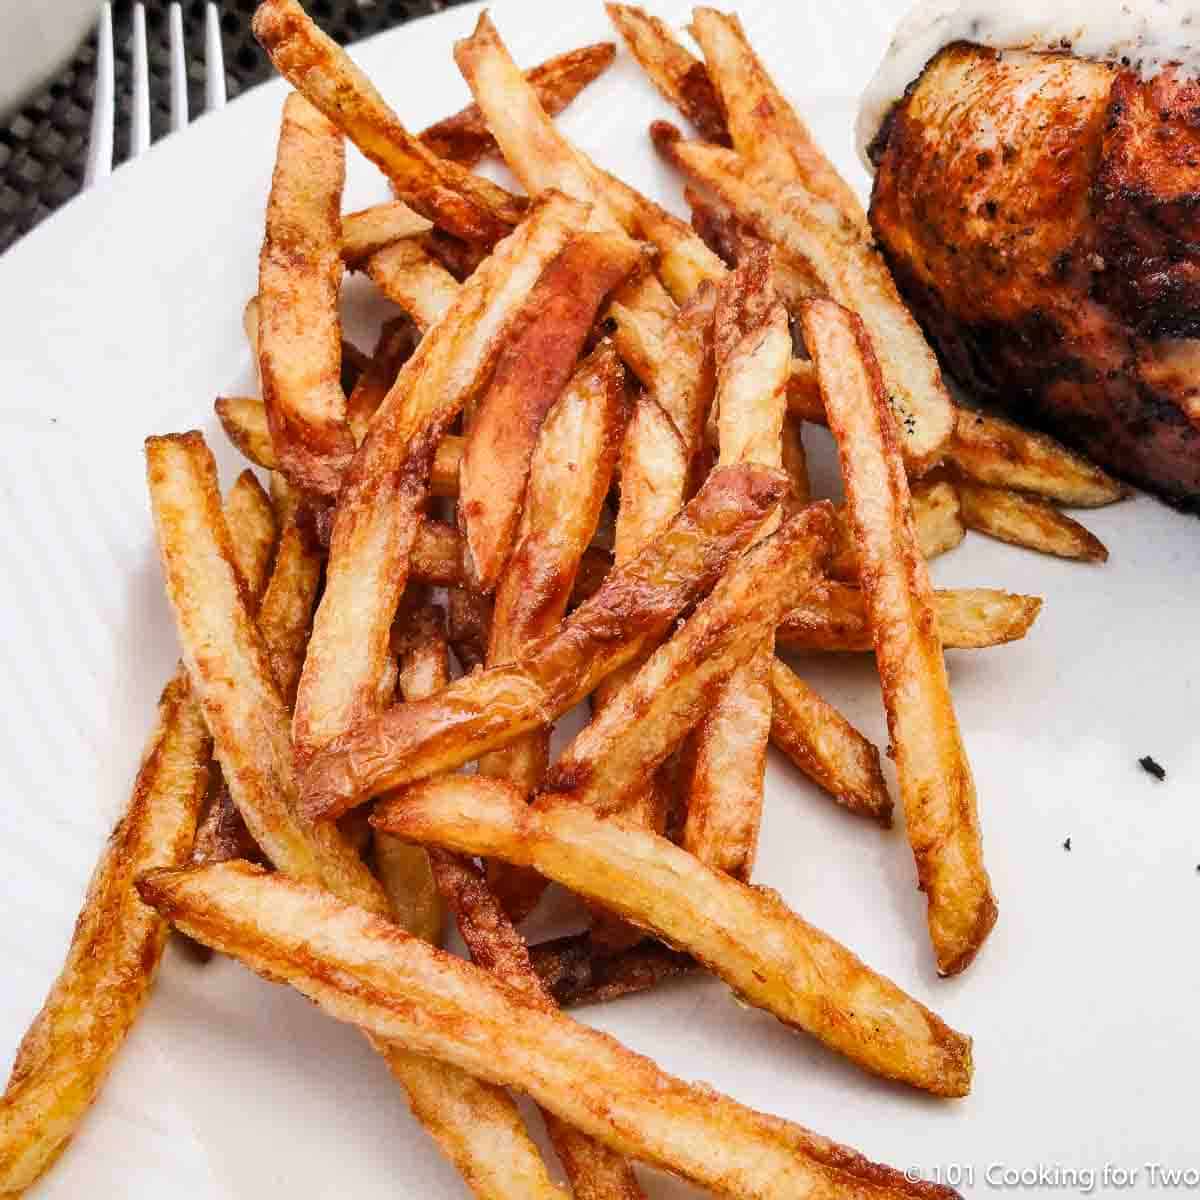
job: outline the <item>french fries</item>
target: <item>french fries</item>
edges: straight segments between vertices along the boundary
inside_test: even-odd
[[[964,589],[933,592],[933,613],[938,636],[944,648],[981,649],[1024,638],[1040,612],[1043,601],[1039,597],[1015,594],[993,589]],[[784,618],[777,631],[778,644],[794,650],[863,651],[874,649],[864,594],[859,588],[832,581],[814,586]]]
[[[757,847],[771,718],[770,665],[777,619],[761,627],[759,648],[720,687],[693,735],[689,802],[683,836],[683,845],[704,862],[744,880],[750,876]],[[772,255],[760,242],[720,285],[714,325],[714,345],[718,376],[716,407],[720,465],[748,462],[783,468],[781,429],[786,415],[786,388],[792,354],[792,340],[786,311],[774,293]]]
[[[945,478],[927,477],[911,485],[911,508],[918,545],[923,557],[928,561],[957,547],[965,537],[966,529],[958,488]],[[832,578],[849,582],[858,582],[859,562],[854,532],[846,509],[839,506],[835,551],[828,571]]]
[[[590,934],[586,932],[539,943],[528,948],[532,966],[557,1004],[564,1008],[606,1002],[624,996],[655,989],[661,982],[686,976],[699,970],[696,963],[689,956],[673,951],[654,940],[645,940],[616,953],[596,955]]]
[[[610,41],[585,46],[551,58],[526,72],[525,77],[548,115],[554,116],[564,110],[581,91],[608,69],[615,56],[615,47]],[[499,150],[478,105],[472,104],[459,112],[427,128],[420,136],[422,143],[437,156],[469,167]]]
[[[909,838],[917,865],[919,885],[928,897],[928,923],[940,974],[959,973],[972,961],[996,922],[997,906],[983,862],[974,783],[952,704],[926,565],[917,545],[891,407],[862,322],[832,301],[814,301],[804,310],[804,340],[815,361],[831,429],[837,440],[849,511],[858,544],[865,601],[872,631]]]
[[[201,435],[194,433],[147,439],[147,475],[166,588],[172,607],[192,688],[214,740],[214,751],[233,797],[251,833],[276,866],[300,878],[309,878],[381,912],[384,897],[366,870],[330,824],[312,826],[298,819],[295,810],[296,789],[286,711],[272,675],[268,652],[250,612],[217,492],[215,466]]]
[[[464,853],[489,855],[531,867],[584,896],[599,901],[696,958],[726,982],[745,1001],[772,1013],[787,1025],[807,1031],[865,1069],[941,1095],[966,1095],[971,1081],[970,1042],[889,981],[871,971],[841,945],[791,912],[774,891],[750,887],[710,868],[660,836],[630,826],[618,817],[603,819],[581,804],[558,802],[526,806],[514,790],[498,781],[448,777],[422,782],[375,810],[372,823],[404,837]]]
[[[214,407],[223,429],[238,450],[253,463],[267,470],[276,470],[278,466],[271,443],[264,405],[260,400],[248,397],[219,397]],[[456,496],[458,492],[458,476],[464,445],[463,439],[448,434],[439,444],[435,454],[430,476],[430,489],[433,496]]]
[[[903,304],[884,261],[855,225],[800,184],[781,180],[749,164],[734,151],[681,140],[677,130],[662,121],[651,127],[656,146],[663,156],[699,184],[709,187],[755,232],[811,266],[829,295],[859,313],[876,349],[901,440],[906,466],[917,477],[940,461],[954,431],[955,410],[935,358],[918,325]]]
[[[784,496],[788,484],[780,473],[751,465],[717,470],[661,537],[631,562],[610,572],[599,591],[569,617],[560,629],[540,640],[514,663],[464,677],[425,702],[398,706],[340,736],[312,761],[304,779],[304,809],[313,819],[334,817],[375,794],[463,764],[557,718],[594,689],[598,682],[656,642],[681,610],[705,593]]]
[[[1090,531],[1043,499],[1014,491],[1004,487],[995,487],[962,478],[957,484],[963,523],[969,528],[1007,542],[1064,558],[1095,562],[1107,562],[1108,550]]]
[[[961,408],[957,412],[954,435],[946,455],[960,473],[983,484],[1032,493],[1066,506],[1097,507],[1117,501],[1129,494],[1128,489],[1094,464],[1044,434],[1023,428],[999,416]]]
[[[772,659],[770,681],[772,697],[771,740],[797,767],[847,809],[875,820],[885,827],[890,827],[893,805],[882,773],[878,749],[852,726],[839,712],[778,659]]]
[[[433,228],[432,222],[416,213],[400,200],[393,200],[341,216],[341,255],[346,267],[356,269],[375,253],[398,241],[414,238],[427,233]]]
[[[529,1006],[546,1013],[555,1013],[558,1008],[532,966],[526,944],[485,882],[482,872],[471,860],[442,851],[430,851],[439,888],[453,912],[474,962],[512,988]],[[549,1110],[542,1110],[547,1132],[571,1183],[573,1194],[603,1200],[644,1200],[644,1195],[629,1163],[613,1150],[581,1133]]]
[[[720,99],[734,149],[774,177],[803,184],[813,195],[834,205],[838,212],[866,232],[868,219],[856,195],[822,151],[803,120],[775,85],[747,40],[738,16],[699,6],[694,11],[691,29],[705,56],[708,74]]]
[[[146,870],[187,863],[205,794],[212,741],[182,670],[166,686],[159,701],[157,725],[150,735],[125,813],[111,835],[94,872],[63,968],[20,1046],[0,1108],[0,1194],[18,1194],[34,1184],[61,1153],[102,1086],[114,1058],[147,999],[165,944],[168,929],[163,918],[140,902],[132,884]]]
[[[522,219],[522,206],[501,188],[433,154],[409,132],[364,74],[341,49],[310,20],[297,0],[262,0],[251,24],[254,34],[281,74],[386,173],[400,199],[444,230],[467,241],[493,245]]]
[[[630,796],[647,787],[655,770],[709,710],[722,687],[747,662],[756,657],[782,615],[821,565],[832,526],[831,506],[826,503],[804,509],[735,562],[679,632],[651,656],[643,667],[609,700],[561,756],[547,777],[546,793],[538,803],[566,801],[583,804],[603,815],[621,811]]]
[[[485,593],[493,591],[507,561],[520,518],[530,463],[543,421],[569,380],[604,297],[642,263],[641,249],[623,235],[585,234],[572,240],[545,269],[529,297],[529,310],[534,316],[501,353],[491,384],[474,410],[460,469],[458,519],[467,543],[474,584]],[[610,375],[618,367],[609,363]]]
[[[497,589],[487,656],[487,665],[496,666],[518,659],[534,641],[555,631],[565,612],[579,564],[594,533],[613,474],[623,421],[623,369],[610,343],[604,341],[578,369],[543,424],[532,461],[520,525],[512,552]],[[528,793],[541,783],[548,759],[549,734],[544,728],[480,759],[480,772],[506,779]]]
[[[257,339],[259,369],[275,454],[280,469],[297,487],[323,495],[335,495],[341,474],[355,447],[346,420],[346,399],[340,383],[341,335],[337,298],[342,274],[340,204],[345,171],[344,148],[340,132],[300,95],[292,94],[285,103],[259,268]]]
[[[664,21],[637,6],[609,3],[605,6],[611,20],[651,82],[664,98],[681,112],[705,141],[724,146],[732,145],[723,108],[705,65],[678,41]]]
[[[463,287],[441,321],[427,334],[377,412],[342,489],[334,519],[326,581],[300,683],[292,730],[302,762],[331,740],[380,710],[390,628],[406,581],[412,545],[421,522],[436,443],[465,404],[479,393],[542,270],[586,219],[586,208],[560,195],[550,194],[537,204],[519,228],[504,241]]]
[[[400,307],[413,321],[422,334],[442,319],[457,297],[460,285],[444,266],[434,260],[421,242],[414,240],[397,241],[373,254],[365,261],[366,273],[385,296]]]
[[[247,469],[240,474],[228,493],[223,509],[230,534],[235,564],[256,606],[267,584],[276,549],[278,532],[276,518],[270,499],[253,473]]]
[[[261,973],[290,982],[329,1012],[427,1055],[454,1059],[459,1065],[517,1087],[563,1119],[617,1150],[730,1194],[793,1200],[796,1195],[856,1195],[866,1198],[951,1196],[949,1189],[907,1182],[900,1173],[877,1165],[798,1126],[754,1112],[713,1091],[675,1079],[609,1037],[560,1015],[537,1011],[481,971],[405,935],[396,928],[311,887],[239,863],[149,875],[140,884],[143,897],[189,935],[235,955]]]

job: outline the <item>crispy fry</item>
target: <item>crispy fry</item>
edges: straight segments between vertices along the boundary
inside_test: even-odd
[[[379,792],[463,764],[557,718],[594,689],[601,680],[656,642],[686,606],[704,594],[779,502],[787,487],[783,475],[754,465],[718,470],[660,538],[629,564],[611,570],[599,592],[578,608],[557,631],[538,642],[513,663],[462,678],[428,701],[398,706],[335,740],[312,763],[304,780],[304,809],[313,816],[333,817]]]
[[[492,621],[493,607],[491,598],[481,596],[468,587],[461,586],[449,589],[447,599],[449,641],[465,674],[483,666],[486,659]]]
[[[299,489],[334,496],[342,471],[353,452],[353,441],[346,423],[346,399],[340,383],[341,335],[337,301],[342,274],[340,204],[345,172],[344,146],[340,132],[301,96],[292,93],[285,103],[259,266],[258,317],[258,363],[275,454],[283,472]]]
[[[1042,608],[1042,598],[989,589],[942,590],[933,593],[933,613],[939,638],[945,648],[980,649],[1022,639],[1028,632]],[[830,580],[813,587],[784,618],[777,631],[778,644],[794,650],[868,651],[874,648],[865,599],[860,588]]]
[[[681,44],[664,21],[637,6],[609,3],[606,7],[609,17],[653,85],[695,128],[705,141],[724,146],[732,145],[723,108],[706,66]]]
[[[224,431],[233,445],[242,455],[253,463],[268,470],[276,470],[278,465],[272,441],[264,403],[256,397],[236,397],[220,396],[215,400],[214,409]]]
[[[280,870],[316,881],[381,912],[386,905],[373,879],[330,824],[311,826],[297,818],[294,807],[296,789],[286,711],[272,676],[268,652],[252,618],[245,586],[235,565],[228,528],[220,508],[213,460],[199,433],[147,439],[147,475],[165,581],[193,691],[215,740],[214,751],[235,802],[254,838]]]
[[[918,545],[923,557],[928,561],[957,547],[965,536],[966,529],[957,488],[948,480],[934,476],[919,480],[911,486],[911,508]],[[858,581],[859,561],[856,540],[847,509],[838,506],[835,550],[829,569],[831,578],[851,582]]]
[[[257,623],[269,656],[273,677],[286,707],[292,708],[303,662],[321,575],[322,555],[307,531],[293,519],[281,537],[273,570],[258,612]]]
[[[430,231],[433,227],[431,222],[411,209],[402,200],[392,200],[342,216],[341,256],[347,267],[356,269],[375,253],[398,241],[417,237]]]
[[[734,149],[777,178],[801,183],[816,196],[833,204],[837,210],[863,230],[868,229],[866,215],[858,198],[820,148],[805,122],[775,85],[749,43],[738,16],[699,6],[694,11],[691,29],[704,54],[711,82],[720,98]]]
[[[1090,531],[1043,499],[1006,488],[985,485],[963,477],[956,483],[961,509],[961,518],[966,527],[1010,543],[1065,558],[1094,562],[1106,562],[1109,550]]]
[[[537,95],[542,108],[552,117],[563,111],[582,90],[609,68],[615,56],[616,46],[609,41],[584,46],[549,59],[526,72],[525,77]],[[469,167],[499,150],[479,107],[473,104],[428,128],[419,136],[424,145],[436,155]]]
[[[366,272],[383,294],[406,312],[423,334],[443,318],[458,295],[460,285],[446,269],[432,258],[423,244],[416,240],[406,240],[393,243],[371,255],[365,262]]]
[[[473,414],[460,469],[458,519],[468,544],[469,562],[476,586],[486,594],[494,590],[509,556],[520,517],[531,460],[544,419],[570,379],[604,297],[644,261],[639,247],[624,235],[585,234],[572,240],[546,268],[529,298],[529,310],[534,316],[503,351],[491,383]],[[605,379],[619,369],[612,354],[606,355]]]
[[[115,1056],[146,1001],[165,944],[167,923],[138,899],[132,883],[141,873],[156,867],[183,865],[188,860],[205,792],[212,741],[182,669],[169,681],[159,701],[157,722],[147,744],[126,810],[109,838],[93,874],[61,972],[21,1043],[0,1108],[0,1194],[16,1195],[32,1185],[60,1155],[101,1088]]]
[[[216,412],[224,430],[238,450],[258,466],[268,470],[278,469],[271,443],[263,403],[255,398],[221,397],[215,403]],[[430,479],[431,495],[453,497],[458,493],[458,476],[464,445],[463,438],[447,434],[440,443],[435,454]],[[351,424],[356,423],[352,411]]]
[[[660,153],[696,181],[713,189],[732,210],[761,236],[780,245],[788,253],[809,263],[830,296],[858,311],[876,348],[894,415],[901,432],[904,457],[909,470],[918,476],[940,461],[953,433],[955,411],[934,355],[916,323],[901,300],[884,261],[854,224],[830,213],[830,204],[813,196],[803,185],[785,182],[747,164],[736,152],[680,140],[677,129],[658,121],[651,130]]]
[[[777,620],[760,626],[758,649],[710,695],[711,706],[692,734],[694,745],[689,757],[692,767],[683,845],[704,862],[744,880],[750,877],[757,846],[771,718],[770,666]],[[716,407],[721,465],[748,462],[782,468],[781,428],[786,414],[786,387],[792,354],[792,340],[786,310],[776,298],[772,284],[773,265],[770,251],[760,243],[749,250],[740,266],[721,283],[713,333],[718,375]],[[796,575],[803,579],[803,564],[797,564]],[[832,531],[826,521],[825,539]]]
[[[453,912],[473,961],[520,994],[524,1001],[541,1012],[554,1013],[558,1008],[532,966],[526,944],[489,888],[480,869],[469,859],[438,850],[430,852],[438,887]],[[644,1195],[628,1162],[601,1143],[581,1133],[549,1110],[542,1110],[547,1131],[571,1183],[574,1196],[591,1200],[644,1200]]]
[[[801,422],[789,413],[784,419],[781,429],[781,454],[782,464],[791,481],[793,503],[800,505],[808,503],[811,498],[811,493],[807,463],[807,458],[801,431]]]
[[[803,510],[733,563],[681,630],[650,657],[644,666],[609,701],[563,753],[548,775],[543,803],[568,801],[585,804],[601,814],[620,811],[629,797],[644,788],[671,751],[707,713],[723,683],[758,652],[780,618],[820,568],[832,526],[832,508],[826,503]]]
[[[996,922],[997,907],[983,861],[974,783],[952,703],[927,569],[918,547],[892,413],[877,364],[861,320],[831,301],[813,301],[804,313],[804,339],[815,361],[829,420],[838,445],[848,507],[858,545],[865,603],[870,621],[909,838],[917,865],[919,885],[928,897],[928,923],[940,974],[959,973],[972,961]]]
[[[262,0],[254,16],[252,31],[281,74],[336,125],[389,177],[398,196],[418,212],[448,232],[467,241],[492,245],[522,219],[522,206],[508,192],[455,164],[439,158],[411,135],[365,75],[342,50],[310,20],[297,0]]]
[[[311,887],[239,863],[148,875],[139,883],[143,897],[187,933],[237,957],[260,973],[290,982],[333,1016],[370,1029],[376,1036],[400,1040],[420,1053],[448,1059],[526,1092],[540,1104],[615,1149],[731,1195],[793,1200],[798,1195],[828,1198],[853,1195],[865,1200],[907,1197],[952,1197],[950,1188],[906,1181],[903,1176],[789,1122],[755,1112],[713,1091],[675,1079],[609,1037],[558,1014],[537,1012],[485,973]]]
[[[275,514],[269,497],[252,471],[246,469],[238,477],[226,498],[223,509],[231,537],[235,563],[256,607],[265,587],[276,551],[278,530]]]
[[[1033,493],[1067,506],[1099,507],[1121,499],[1129,494],[1129,489],[1083,457],[1044,434],[1021,427],[1001,417],[976,411],[958,409],[954,436],[947,453],[948,459],[965,475],[981,483]]]
[[[532,460],[521,520],[512,554],[497,589],[486,665],[497,666],[518,658],[532,642],[551,633],[562,621],[581,559],[595,531],[612,476],[620,440],[623,415],[623,369],[611,344],[606,341],[580,366],[544,422]],[[528,793],[540,785],[548,761],[549,729],[538,730],[479,760],[480,773],[505,779]]]
[[[382,327],[370,362],[359,378],[347,400],[347,417],[356,445],[362,442],[376,411],[382,403],[404,364],[413,354],[420,338],[420,332],[411,319],[402,316],[387,322]]]
[[[445,777],[424,781],[375,811],[372,824],[413,840],[469,854],[484,854],[531,866],[582,895],[600,901],[700,961],[747,1002],[772,1013],[788,1026],[805,1030],[867,1070],[946,1096],[966,1095],[971,1081],[971,1042],[894,984],[873,972],[844,947],[791,912],[775,892],[746,885],[703,864],[662,837],[632,827],[618,817],[604,820],[585,806],[569,803],[526,806],[515,791],[497,781]]]
[[[586,220],[586,210],[574,201],[553,193],[537,203],[524,223],[506,239],[463,287],[443,319],[424,337],[377,413],[347,475],[334,519],[324,593],[319,606],[297,697],[293,738],[302,761],[335,737],[378,711],[382,701],[380,686],[388,659],[388,634],[407,578],[413,542],[422,521],[435,447],[451,421],[482,388],[542,269]]]
[[[671,950],[655,940],[647,939],[614,954],[596,953],[590,934],[586,932],[539,943],[528,948],[532,965],[557,1004],[563,1008],[606,1002],[624,996],[655,989],[662,982],[695,973],[700,968],[689,956]]]
[[[878,750],[831,705],[781,661],[772,659],[770,684],[773,698],[771,740],[796,766],[846,808],[876,820],[885,827],[890,827],[893,805],[883,777]]]
[[[210,769],[210,776],[215,778],[218,785],[215,789],[210,787],[211,802],[208,810],[197,829],[190,861],[198,864],[228,861],[236,859],[265,863],[265,858],[250,834],[220,774],[219,768],[214,762]]]

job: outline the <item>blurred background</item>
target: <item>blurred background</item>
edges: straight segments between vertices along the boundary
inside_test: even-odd
[[[81,190],[94,88],[98,2],[89,0],[0,0],[0,253]],[[462,0],[308,0],[305,8],[334,39],[344,44],[444,8]],[[249,31],[256,0],[225,0],[219,6],[228,98],[272,76],[271,66]],[[168,0],[146,0],[152,135],[156,139],[168,129]],[[114,147],[117,162],[126,158],[129,136],[132,0],[113,0],[117,109]],[[185,40],[188,56],[189,112],[203,112],[205,0],[185,0],[182,6]]]

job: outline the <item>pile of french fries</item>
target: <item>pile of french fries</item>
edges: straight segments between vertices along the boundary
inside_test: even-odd
[[[770,741],[839,804],[887,827],[894,806],[876,748],[776,651],[875,651],[901,800],[938,971],[955,974],[972,962],[996,920],[971,772],[948,686],[943,648],[993,646],[1025,635],[1042,601],[993,589],[932,591],[925,560],[953,549],[970,529],[1069,558],[1104,559],[1105,547],[1058,507],[1109,504],[1122,486],[1050,439],[956,404],[871,239],[863,209],[755,55],[736,17],[700,8],[691,27],[702,61],[653,15],[614,3],[608,12],[633,54],[701,140],[655,122],[653,142],[687,177],[692,226],[661,209],[569,143],[551,119],[614,59],[613,45],[587,46],[521,73],[487,15],[453,53],[476,103],[416,136],[295,0],[262,0],[254,31],[293,91],[284,105],[258,277],[245,317],[263,396],[218,398],[216,416],[236,447],[270,478],[269,493],[247,469],[222,501],[212,454],[197,431],[147,439],[147,477],[165,584],[181,647],[125,813],[99,861],[63,970],[21,1047],[0,1110],[0,1194],[30,1187],[65,1147],[147,997],[170,927],[296,989],[365,1034],[403,1088],[412,1110],[478,1197],[562,1197],[510,1094],[537,1101],[572,1194],[597,1200],[644,1195],[630,1162],[652,1163],[727,1197],[907,1197],[945,1195],[802,1128],[680,1079],[562,1013],[561,1005],[601,1002],[697,970],[872,1073],[948,1098],[967,1094],[972,1080],[971,1041],[764,888],[751,885]],[[338,299],[346,270],[363,272],[391,310],[369,357],[343,343]],[[552,881],[586,901],[588,930],[530,947],[518,929]],[[826,424],[836,441],[846,497],[839,506],[810,497],[802,423]],[[347,138],[385,173],[395,200],[342,215]],[[592,718],[553,763],[549,735],[556,720],[586,700]],[[526,192],[514,195],[471,169],[499,154]],[[438,949],[446,909],[459,925],[471,962]]]

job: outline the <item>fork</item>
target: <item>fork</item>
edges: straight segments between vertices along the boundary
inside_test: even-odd
[[[115,89],[112,7],[107,0],[101,9],[97,33],[96,79],[83,186],[85,190],[110,175],[113,169]],[[132,26],[133,60],[130,158],[136,158],[148,149],[151,141],[149,72],[144,4],[134,5]],[[187,68],[184,47],[181,3],[171,3],[168,12],[170,60],[170,130],[176,132],[188,124]],[[205,15],[205,110],[212,111],[225,106],[226,94],[219,16],[216,3],[208,2]]]

